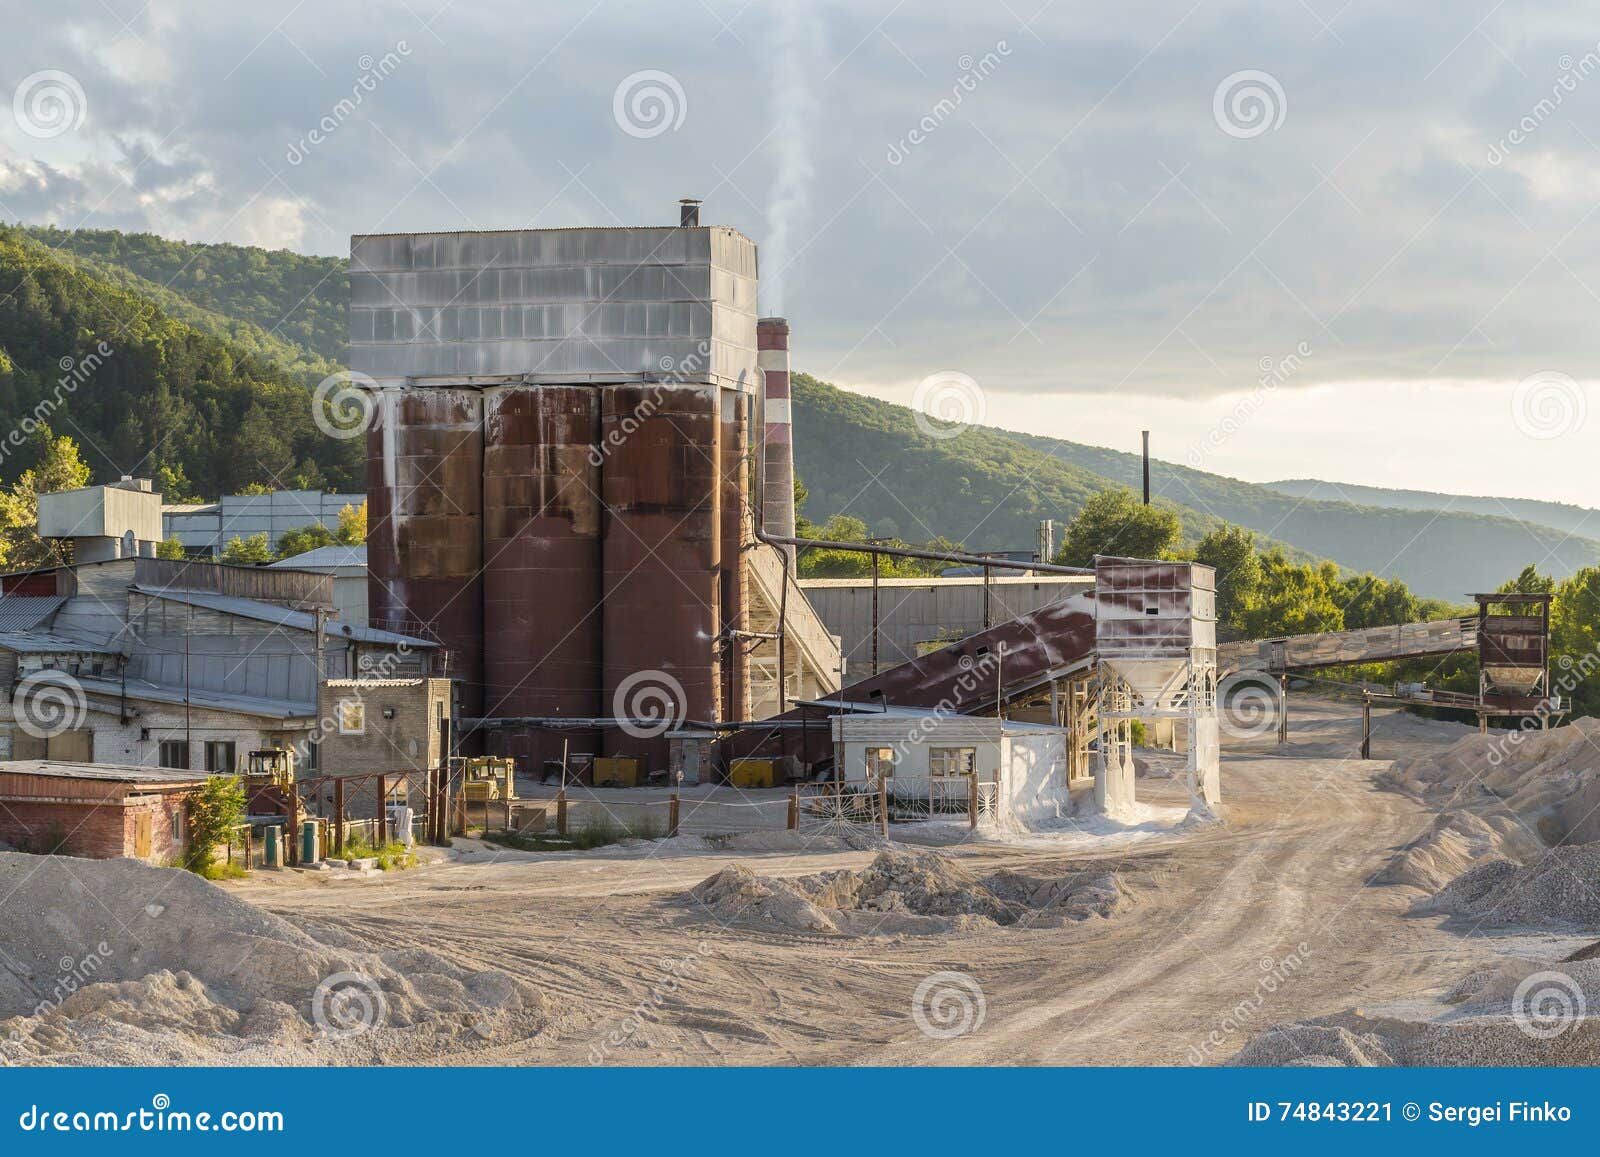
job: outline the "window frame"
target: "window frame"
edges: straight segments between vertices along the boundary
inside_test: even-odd
[[[338,718],[339,734],[343,736],[360,736],[366,734],[365,721],[365,702],[359,699],[341,699],[338,705]],[[352,712],[356,723],[351,725]]]
[[[157,763],[161,768],[169,770],[191,770],[192,756],[189,741],[181,739],[164,739],[158,741]],[[168,750],[182,751],[182,763],[169,763]]]
[[[930,776],[971,776],[977,773],[977,748],[973,746],[951,745],[929,746],[928,752]],[[949,761],[953,755],[957,764],[953,771]]]

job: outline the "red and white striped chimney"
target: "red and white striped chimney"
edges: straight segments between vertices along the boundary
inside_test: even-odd
[[[763,468],[763,529],[770,534],[792,538],[795,532],[793,444],[792,439],[789,342],[790,327],[785,317],[758,318],[758,364],[762,373],[764,390],[763,409],[764,419],[762,460]]]

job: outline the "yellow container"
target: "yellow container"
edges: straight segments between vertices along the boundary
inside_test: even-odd
[[[616,787],[635,787],[639,785],[639,767],[637,758],[601,757],[593,761],[593,784],[597,787],[605,786]]]
[[[733,786],[741,788],[771,788],[776,785],[777,773],[775,761],[768,759],[741,758],[732,760],[730,764],[730,782]]]

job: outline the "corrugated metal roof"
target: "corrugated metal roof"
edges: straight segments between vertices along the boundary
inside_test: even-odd
[[[195,707],[281,720],[314,718],[317,713],[315,703],[273,699],[199,689],[193,689],[186,693],[184,688],[155,684],[144,680],[86,676],[81,674],[74,677],[84,690],[102,696],[119,697],[125,693],[128,698],[173,705],[189,704]]]
[[[273,624],[290,629],[315,632],[315,616],[308,612],[297,611],[266,602],[216,594],[161,588],[151,588],[135,585],[131,589],[149,596]],[[331,617],[325,624],[329,638],[397,646],[403,644],[410,647],[435,648],[436,644],[430,641],[349,622]]]
[[[41,596],[27,596],[9,595],[0,598],[0,632],[31,631],[52,616],[66,602],[66,597],[61,595]]]
[[[356,546],[336,544],[319,547],[271,564],[271,568],[303,569],[318,568],[355,567],[365,568],[367,564],[367,549],[365,545]]]
[[[39,631],[2,631],[0,635],[0,649],[23,653],[121,654],[120,648],[104,643]]]
[[[201,782],[208,778],[210,773],[196,770],[140,767],[116,764],[86,764],[47,760],[0,760],[0,774],[15,774],[147,784],[183,784]]]

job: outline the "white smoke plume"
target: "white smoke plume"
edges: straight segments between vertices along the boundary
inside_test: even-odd
[[[798,249],[805,245],[801,234],[809,218],[811,186],[814,177],[812,146],[820,108],[815,86],[821,81],[824,37],[822,19],[812,0],[788,0],[777,7],[771,95],[777,166],[766,213],[768,230],[762,261],[763,313],[782,316],[784,309],[785,285]]]

